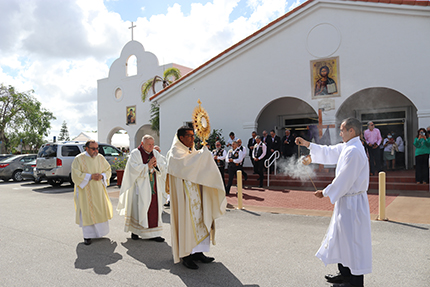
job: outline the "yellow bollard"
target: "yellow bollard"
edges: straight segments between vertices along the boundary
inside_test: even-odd
[[[238,194],[237,192],[238,202],[238,209],[243,209],[242,194],[242,172],[243,171],[239,170],[237,172],[237,188]]]
[[[388,220],[385,216],[385,206],[386,186],[386,173],[384,172],[379,172],[379,215],[377,219],[378,220],[384,220],[384,221]]]

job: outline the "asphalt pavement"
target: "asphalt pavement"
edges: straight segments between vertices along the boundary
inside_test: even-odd
[[[75,223],[75,215],[73,199],[73,189],[68,185],[54,188],[46,184],[0,182],[0,286],[288,286],[329,286],[324,279],[324,274],[336,272],[336,265],[326,266],[315,256],[330,221],[329,217],[291,214],[245,210],[230,209],[217,222],[216,244],[207,255],[215,257],[215,262],[208,264],[199,264],[199,270],[190,270],[179,264],[173,264],[170,241],[169,208],[163,215],[165,243],[140,240],[130,240],[130,234],[124,232],[124,219],[115,212],[110,224],[110,232],[107,238],[94,240],[90,247],[83,244],[82,231]],[[430,286],[430,225],[426,224],[379,221],[372,221],[373,273],[365,275],[365,286],[381,287]],[[111,186],[108,192],[113,195],[117,193],[118,187]],[[111,198],[115,210],[118,201],[115,195]]]

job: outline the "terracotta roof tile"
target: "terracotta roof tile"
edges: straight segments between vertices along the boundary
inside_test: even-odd
[[[250,39],[261,33],[282,20],[287,17],[311,3],[315,0],[308,0],[303,3],[294,9],[273,21],[237,43],[225,50],[219,54],[188,73],[151,97],[150,96],[150,101],[151,101],[162,93],[174,86],[178,83],[196,73],[217,59],[226,54],[240,45]],[[430,0],[342,0],[345,1],[366,2],[381,3],[385,3],[401,5],[409,5],[426,6],[430,6]]]

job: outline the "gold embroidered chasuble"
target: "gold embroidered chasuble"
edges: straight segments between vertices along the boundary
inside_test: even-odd
[[[74,196],[76,215],[76,223],[80,224],[80,213],[82,216],[82,222],[83,226],[93,225],[93,224],[105,222],[112,218],[113,213],[112,209],[112,205],[105,186],[104,186],[102,181],[90,180],[86,186],[83,189],[78,186],[84,181],[86,174],[105,173],[108,186],[111,175],[111,169],[110,165],[104,157],[99,154],[94,158],[87,156],[85,152],[77,155],[72,164],[72,181],[75,183]]]
[[[193,148],[191,150],[181,143],[177,137],[175,136],[172,146],[166,156],[167,162],[167,170],[168,176],[166,185],[166,189],[170,192],[172,247],[174,262],[178,263],[182,257],[189,255],[195,247],[210,235],[213,244],[215,244],[215,219],[219,217],[225,213],[226,204],[225,191],[223,182],[217,166],[213,159],[212,155],[206,147],[198,151]]]

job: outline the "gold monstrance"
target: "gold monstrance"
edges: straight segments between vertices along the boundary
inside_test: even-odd
[[[198,102],[199,106],[194,109],[193,114],[193,125],[196,136],[201,140],[202,140],[202,145],[205,146],[206,144],[206,140],[209,138],[210,134],[210,123],[208,115],[205,109],[201,107],[201,102],[199,98]]]

